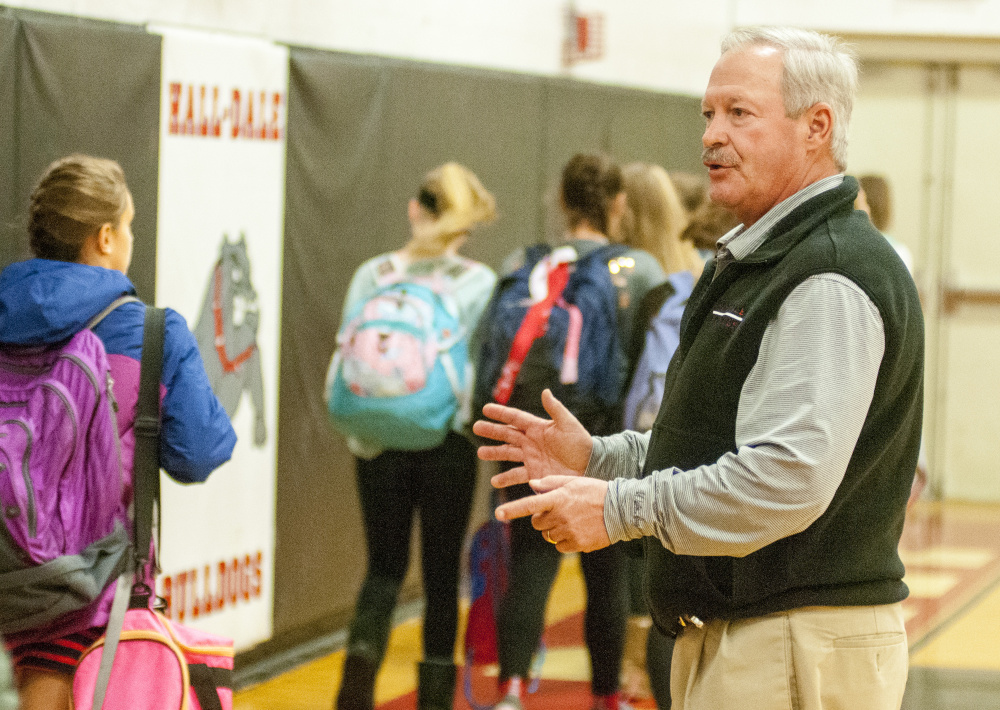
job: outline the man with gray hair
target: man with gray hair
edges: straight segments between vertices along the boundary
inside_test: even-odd
[[[507,503],[496,510],[500,520],[531,515],[533,525],[563,552],[597,549],[620,540],[644,539],[647,599],[659,629],[677,635],[671,677],[674,709],[820,710],[900,707],[907,673],[907,645],[900,603],[908,594],[897,549],[920,442],[923,390],[923,321],[915,285],[892,248],[853,205],[858,183],[845,175],[847,128],[857,82],[856,61],[836,40],[816,33],[788,28],[753,28],[727,35],[704,96],[704,162],[709,171],[712,199],[735,212],[743,223],[723,237],[688,303],[678,348],[668,369],[664,399],[652,433],[592,437],[548,391],[542,399],[550,420],[491,403],[475,433],[504,443],[479,449],[482,459],[519,461],[524,465],[494,477],[495,487],[530,481],[538,495]]]

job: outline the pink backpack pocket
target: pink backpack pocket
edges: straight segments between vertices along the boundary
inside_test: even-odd
[[[127,610],[102,709],[93,708],[94,692],[104,646],[104,638],[100,639],[83,654],[75,672],[73,684],[73,709],[81,710],[232,710],[232,694],[233,645],[231,640],[169,621],[156,611],[139,608]]]
[[[343,378],[348,389],[357,396],[379,398],[404,396],[418,392],[425,387],[439,353],[439,345],[434,324],[434,308],[431,303],[409,292],[393,288],[375,296],[364,304],[359,314],[352,319],[341,338],[340,356],[343,363]]]

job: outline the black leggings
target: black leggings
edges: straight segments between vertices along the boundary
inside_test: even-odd
[[[461,435],[451,432],[440,446],[426,451],[387,451],[370,460],[357,459],[357,479],[368,550],[368,570],[357,601],[348,641],[348,653],[365,656],[380,665],[385,653],[398,592],[408,569],[413,513],[420,509],[422,579],[426,605],[423,633],[424,657],[452,660],[454,651],[458,616],[458,589],[462,550],[476,481],[477,462],[475,447]]]
[[[498,622],[498,649],[500,664],[500,678],[504,680],[513,676],[527,677],[532,657],[539,645],[544,626],[544,615],[547,599],[561,560],[561,554],[533,528],[529,517],[511,522],[511,565],[508,590],[501,604]],[[608,695],[618,690],[628,608],[628,593],[625,572],[625,557],[618,544],[602,550],[580,554],[581,566],[586,586],[585,639],[590,654],[593,695]],[[530,488],[525,485],[509,488],[506,498],[510,500],[533,493]]]

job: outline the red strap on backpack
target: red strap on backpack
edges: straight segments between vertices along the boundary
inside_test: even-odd
[[[504,405],[509,401],[517,376],[534,340],[543,335],[546,331],[552,307],[560,300],[570,276],[570,263],[560,263],[549,271],[547,279],[548,289],[546,297],[529,308],[512,342],[510,352],[493,391],[493,400]]]

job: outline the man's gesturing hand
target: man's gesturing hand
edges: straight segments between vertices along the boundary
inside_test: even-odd
[[[474,423],[473,430],[477,435],[506,443],[479,447],[478,454],[481,459],[518,462],[524,465],[492,477],[494,487],[501,488],[553,475],[582,476],[588,464],[593,444],[590,435],[575,417],[547,389],[542,392],[542,403],[545,410],[552,418],[547,420],[516,409],[493,403],[484,406],[484,414],[495,421],[480,420]]]
[[[503,504],[496,509],[496,519],[503,521],[531,515],[533,528],[542,531],[547,541],[555,544],[559,552],[588,552],[606,547],[611,544],[604,521],[603,511],[608,485],[607,481],[571,476],[550,476],[543,479],[531,481],[530,486],[538,493]]]

